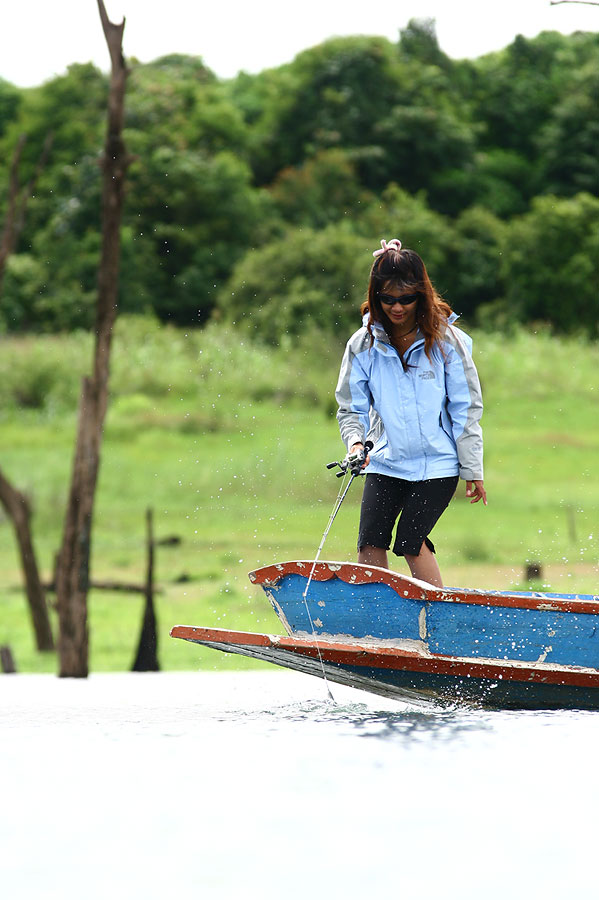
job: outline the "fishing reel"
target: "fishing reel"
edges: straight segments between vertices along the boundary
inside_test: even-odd
[[[363,465],[369,452],[373,447],[372,441],[366,441],[363,448],[352,453],[348,453],[344,459],[340,462],[336,460],[326,465],[327,469],[339,467],[340,471],[336,473],[337,478],[345,476],[348,471],[355,477],[366,473],[365,469]]]

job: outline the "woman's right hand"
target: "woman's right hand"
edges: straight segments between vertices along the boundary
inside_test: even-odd
[[[364,451],[364,445],[360,442],[353,444],[350,450],[348,456],[359,451]],[[365,468],[370,463],[370,459],[369,452],[366,452],[365,460],[361,468]]]

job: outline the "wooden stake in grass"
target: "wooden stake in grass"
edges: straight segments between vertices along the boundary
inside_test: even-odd
[[[144,613],[138,647],[135,660],[132,667],[132,671],[156,671],[160,669],[157,653],[157,636],[156,619],[154,605],[154,551],[156,543],[153,536],[153,519],[152,510],[148,509],[146,513],[147,543],[147,566],[145,596]]]
[[[17,672],[16,667],[10,646],[4,645],[0,647],[0,671],[5,674],[13,674]]]
[[[110,355],[113,328],[117,313],[117,299],[120,263],[120,231],[126,170],[130,162],[122,136],[127,69],[122,52],[122,41],[125,19],[119,26],[109,22],[103,0],[98,0],[99,13],[111,60],[111,73],[108,106],[108,127],[102,164],[103,178],[102,203],[102,247],[98,275],[93,376],[82,379],[78,428],[70,489],[56,579],[59,633],[60,676],[86,677],[88,673],[88,642],[87,603],[93,510],[100,460],[103,429],[107,406]]]

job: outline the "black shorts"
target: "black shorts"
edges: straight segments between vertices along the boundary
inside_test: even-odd
[[[367,545],[388,550],[391,545],[393,528],[399,516],[393,551],[396,555],[418,556],[423,543],[434,553],[435,549],[428,536],[454,494],[459,480],[456,476],[413,482],[380,474],[366,474],[362,500],[358,544],[358,550]]]

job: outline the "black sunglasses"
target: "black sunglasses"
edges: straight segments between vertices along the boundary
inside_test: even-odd
[[[405,295],[398,297],[378,292],[377,297],[384,305],[393,306],[396,302],[403,306],[409,305],[417,301],[420,297],[416,294]]]

